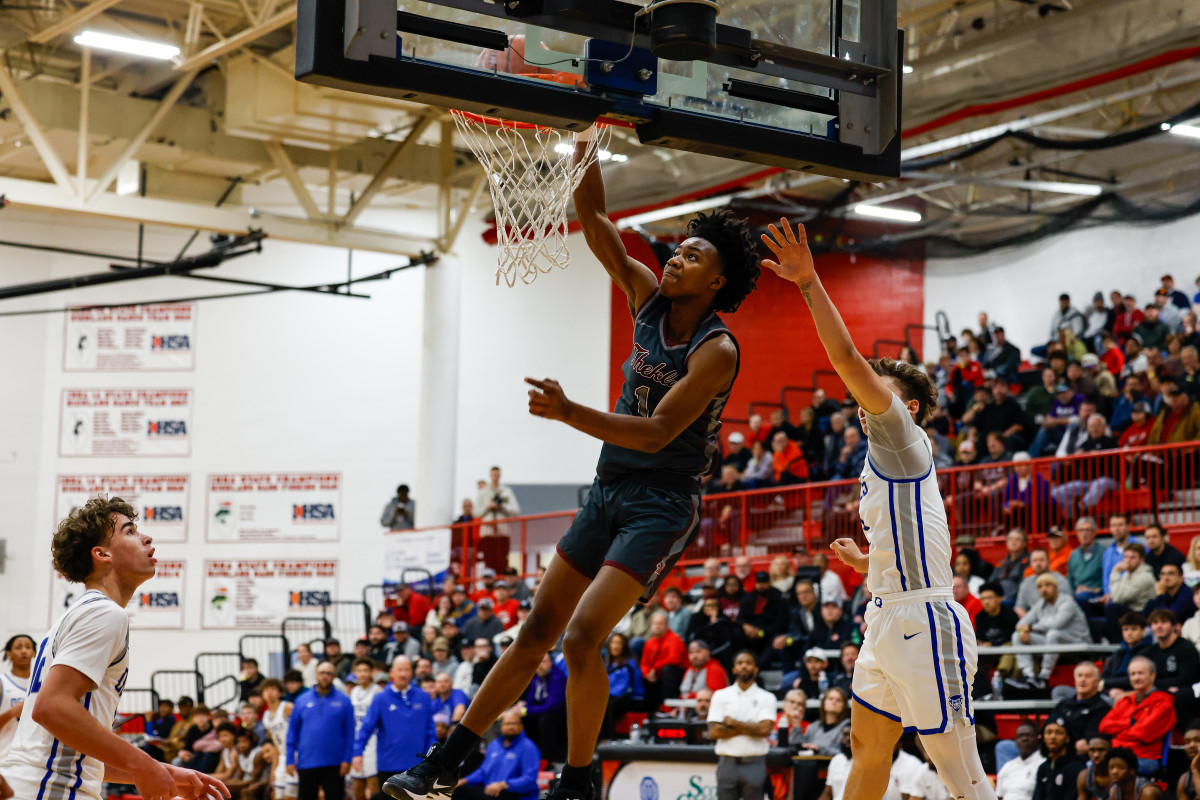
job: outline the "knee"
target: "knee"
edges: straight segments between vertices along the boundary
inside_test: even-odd
[[[571,624],[567,628],[563,637],[562,650],[568,664],[568,669],[573,671],[575,666],[599,655],[600,648],[604,637],[594,635],[586,626]]]
[[[515,645],[520,647],[537,650],[544,654],[553,648],[559,632],[544,613],[539,613],[535,607],[520,628]]]

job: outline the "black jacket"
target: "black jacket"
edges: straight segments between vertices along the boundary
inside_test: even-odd
[[[1200,654],[1192,643],[1180,636],[1171,646],[1165,649],[1158,645],[1151,646],[1141,653],[1156,664],[1155,688],[1165,690],[1177,689],[1182,696],[1192,696],[1191,686],[1200,679]]]
[[[1071,738],[1071,745],[1081,739],[1087,740],[1099,735],[1098,724],[1111,709],[1111,705],[1101,692],[1089,699],[1082,701],[1075,699],[1063,700],[1050,712],[1049,719],[1063,718],[1065,726]]]
[[[1068,751],[1069,752],[1052,763],[1048,758],[1038,768],[1033,800],[1074,800],[1078,796],[1077,781],[1078,774],[1086,768],[1087,764],[1083,757]],[[1073,749],[1073,744],[1068,743],[1068,747]]]
[[[764,636],[770,638],[785,632],[788,625],[788,611],[786,602],[781,592],[773,587],[768,587],[764,594],[754,590],[746,593],[741,602],[738,618],[739,624],[748,623],[764,631]]]

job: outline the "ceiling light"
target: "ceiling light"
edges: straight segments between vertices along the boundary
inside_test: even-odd
[[[1161,123],[1160,128],[1163,131],[1169,131],[1172,126],[1170,123],[1165,122]]]
[[[854,206],[853,213],[859,216],[877,218],[906,223],[916,223],[922,221],[922,216],[919,212],[888,207],[861,203]]]
[[[1074,182],[1056,181],[1041,181],[1033,180],[1013,181],[998,180],[987,182],[987,185],[1004,186],[1030,191],[1037,191],[1088,196],[1098,196],[1104,193],[1104,187],[1098,184],[1087,184]]]
[[[617,220],[616,224],[618,228],[629,228],[639,225],[673,218],[697,211],[723,206],[730,202],[735,195],[722,195],[709,198],[671,206],[630,216]]]
[[[1200,126],[1188,125],[1175,125],[1170,128],[1170,133],[1191,138],[1200,138]]]
[[[176,46],[144,40],[114,35],[88,30],[75,37],[73,41],[79,45],[104,50],[112,51],[160,60],[172,59],[180,54],[180,49]]]
[[[903,74],[913,74],[914,70],[913,66],[905,64],[902,68]]]

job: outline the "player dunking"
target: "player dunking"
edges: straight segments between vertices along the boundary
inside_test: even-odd
[[[522,694],[541,661],[565,630],[562,648],[568,665],[568,759],[551,799],[591,798],[590,765],[608,700],[608,677],[599,652],[606,637],[635,601],[647,599],[693,537],[699,523],[700,485],[716,446],[721,415],[739,367],[737,343],[715,312],[733,312],[753,289],[761,271],[749,227],[723,213],[699,215],[689,223],[686,237],[666,264],[661,285],[649,268],[628,256],[614,225],[607,217],[600,167],[592,162],[574,194],[575,208],[588,246],[626,296],[635,322],[632,353],[624,365],[624,385],[614,413],[605,413],[569,401],[557,381],[529,379],[531,414],[561,421],[604,442],[592,491],[558,546],[518,637],[488,676],[444,747],[435,745],[421,764],[385,782],[384,791],[400,800],[448,797],[457,783],[461,763],[477,747],[481,734]]]
[[[125,609],[137,587],[155,574],[152,539],[136,530],[136,511],[122,499],[95,497],[61,521],[52,541],[53,566],[69,581],[83,583],[86,589],[54,624],[39,645],[13,748],[0,767],[14,794],[14,800],[100,800],[102,780],[136,785],[143,800],[162,800],[230,797],[225,785],[207,775],[158,762],[113,732],[112,725],[129,670],[128,619]]]
[[[893,746],[904,730],[916,731],[943,781],[958,800],[994,800],[995,796],[979,759],[969,693],[976,669],[976,641],[967,611],[952,599],[951,539],[933,466],[931,445],[921,426],[936,403],[936,392],[930,379],[914,366],[885,359],[868,362],[856,350],[841,317],[818,279],[802,226],[794,233],[785,219],[762,238],[776,258],[763,264],[799,286],[830,362],[860,405],[859,418],[868,440],[868,456],[860,480],[860,515],[870,551],[865,556],[851,538],[836,539],[831,548],[842,562],[864,574],[873,598],[866,612],[866,637],[853,674],[852,768],[845,790],[846,800],[879,800],[887,789]]]

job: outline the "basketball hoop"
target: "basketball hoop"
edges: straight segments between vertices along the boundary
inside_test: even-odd
[[[569,267],[570,255],[566,243],[567,229],[566,216],[571,197],[587,168],[606,150],[611,137],[610,125],[599,124],[594,127],[594,136],[579,139],[586,148],[582,158],[575,164],[575,137],[572,133],[551,128],[453,110],[452,115],[460,132],[486,173],[489,190],[495,207],[496,229],[500,251],[496,276],[497,286],[502,278],[510,288],[519,280],[526,284],[532,283],[538,275]]]

